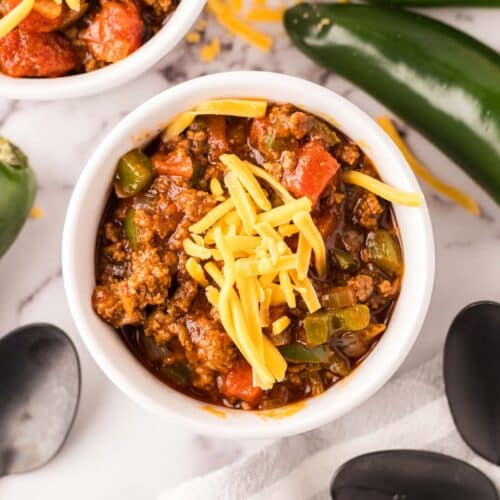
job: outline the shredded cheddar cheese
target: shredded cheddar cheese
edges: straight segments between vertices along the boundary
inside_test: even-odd
[[[232,99],[219,99],[206,101],[197,106],[194,110],[181,113],[175,117],[173,121],[168,125],[163,135],[165,141],[171,140],[180,134],[191,125],[196,116],[206,114],[225,115],[248,118],[258,118],[265,115],[267,108],[267,102],[262,100]]]
[[[0,20],[0,38],[4,37],[18,26],[29,14],[33,8],[35,0],[22,0],[18,5],[3,17]]]
[[[202,286],[207,287],[209,284],[202,267],[194,258],[190,257],[186,263],[186,269],[192,278],[196,281]]]
[[[224,193],[223,189],[218,179],[213,177],[210,181],[210,190],[213,195],[217,197],[223,197]]]
[[[375,178],[357,171],[344,171],[342,174],[342,180],[347,184],[352,184],[363,188],[391,202],[408,206],[420,206],[422,203],[422,195],[419,193],[411,193],[402,191],[382,182]]]
[[[245,17],[247,21],[262,22],[282,22],[285,9],[284,7],[277,8],[273,8],[262,6],[255,6],[250,9]]]
[[[221,48],[220,39],[216,37],[211,40],[211,42],[203,46],[200,50],[200,60],[203,62],[211,62],[217,58],[220,52]]]
[[[469,212],[476,216],[480,214],[480,209],[475,200],[458,189],[442,181],[438,178],[425,166],[415,157],[403,140],[389,117],[385,116],[377,117],[377,122],[389,136],[400,150],[415,174],[426,183],[439,193],[465,208]]]
[[[195,44],[200,42],[201,38],[201,34],[197,31],[193,31],[186,34],[185,38],[188,43]]]
[[[272,335],[278,335],[284,331],[289,326],[291,322],[289,318],[286,316],[282,316],[276,320],[272,323]]]
[[[312,205],[307,197],[295,199],[284,187],[262,169],[233,155],[221,155],[220,160],[227,168],[223,186],[219,181],[210,181],[211,193],[222,200],[199,221],[189,228],[190,236],[183,241],[184,250],[190,256],[185,267],[193,279],[204,286],[207,299],[211,305],[217,308],[222,325],[233,342],[252,368],[253,385],[269,390],[275,382],[283,379],[287,368],[287,362],[263,331],[277,335],[287,328],[291,320],[284,316],[273,322],[271,318],[271,307],[283,304],[295,309],[297,293],[301,296],[310,312],[316,311],[320,305],[313,286],[307,275],[313,256],[319,274],[326,272],[326,252],[322,238],[311,218]],[[298,234],[297,251],[292,250],[285,238]],[[283,204],[272,203],[269,188],[279,195]],[[211,105],[203,105],[201,109],[208,112]]]
[[[34,219],[39,219],[43,217],[43,213],[44,213],[42,208],[36,206],[32,208],[30,213],[30,217]]]
[[[270,50],[273,44],[272,37],[253,28],[246,22],[235,15],[227,4],[221,0],[208,0],[207,6],[209,11],[216,16],[218,22],[230,32],[239,36],[262,50],[266,52]]]
[[[33,9],[38,10],[35,0],[22,0],[20,3],[4,16],[0,20],[0,38],[2,38],[19,26],[20,23],[30,14]],[[66,5],[72,10],[76,12],[80,12],[80,0],[65,0]],[[55,0],[54,4],[61,4],[63,0]]]

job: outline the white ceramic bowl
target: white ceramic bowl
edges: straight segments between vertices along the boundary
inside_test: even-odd
[[[416,339],[428,308],[434,277],[434,251],[431,225],[426,205],[416,208],[394,206],[401,233],[405,264],[405,272],[401,293],[388,328],[373,352],[351,375],[318,397],[309,399],[303,409],[284,418],[264,418],[259,413],[223,409],[226,419],[203,410],[204,404],[170,388],[151,375],[132,355],[117,334],[94,313],[91,304],[91,296],[95,285],[94,260],[96,233],[119,157],[130,149],[147,143],[177,114],[207,99],[229,97],[253,97],[294,104],[315,114],[331,118],[332,123],[357,142],[375,163],[383,179],[404,190],[420,191],[419,185],[403,157],[385,134],[371,118],[347,100],[331,91],[307,81],[280,74],[261,72],[236,72],[217,74],[195,79],[169,89],[149,100],[121,121],[103,141],[86,165],[72,196],[66,219],[63,240],[63,271],[67,296],[74,320],[86,345],[101,368],[118,387],[140,405],[201,433],[224,437],[249,438],[272,438],[295,434],[315,428],[348,412],[368,398],[383,385],[401,364]]]
[[[56,100],[86,96],[104,92],[124,83],[138,76],[143,73],[173,49],[193,25],[204,7],[206,0],[181,0],[175,11],[168,18],[164,26],[149,40],[136,51],[125,59],[92,72],[54,78],[13,78],[0,73],[0,97],[5,98],[27,100]]]

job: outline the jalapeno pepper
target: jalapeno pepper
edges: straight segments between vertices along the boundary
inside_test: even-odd
[[[500,204],[500,54],[470,36],[443,23],[412,12],[370,5],[312,4],[300,4],[287,10],[284,17],[286,30],[297,47],[320,64],[348,79],[372,95],[418,130],[454,160]]]
[[[154,172],[152,161],[139,149],[135,149],[125,154],[119,161],[114,184],[116,193],[118,197],[123,198],[134,196],[149,186],[153,178]]]
[[[27,156],[16,146],[4,138],[0,136],[0,257],[4,254],[17,236],[30,212],[36,192],[35,176],[29,165]]]
[[[370,0],[370,3],[374,3],[396,7],[453,7],[457,6],[466,7],[500,7],[500,0]]]

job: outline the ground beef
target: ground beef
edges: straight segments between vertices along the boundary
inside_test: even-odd
[[[361,154],[359,148],[354,144],[346,142],[340,142],[337,146],[335,151],[339,159],[344,163],[350,166],[354,166],[359,159]]]
[[[217,373],[225,373],[231,368],[236,357],[236,348],[228,336],[219,323],[210,318],[205,315],[197,314],[188,314],[185,319],[185,329],[179,336],[179,340],[185,350],[186,356],[188,361],[198,375],[197,386],[202,388],[208,385],[213,387]]]
[[[357,301],[362,302],[366,302],[370,297],[373,293],[374,289],[373,279],[371,276],[364,274],[359,274],[348,280],[347,284],[353,291]]]
[[[369,230],[376,228],[380,217],[384,211],[384,209],[376,195],[369,192],[364,192],[360,197],[355,205],[353,217],[353,222],[356,223]]]

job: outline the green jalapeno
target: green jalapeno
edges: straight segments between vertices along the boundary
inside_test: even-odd
[[[133,196],[139,193],[149,186],[153,178],[154,170],[152,162],[140,149],[135,149],[125,154],[119,161],[114,184],[116,193],[118,197],[123,198]]]
[[[4,254],[16,238],[31,210],[36,191],[36,183],[34,174],[29,165],[28,158],[20,149],[5,138],[0,137],[0,257]]]

